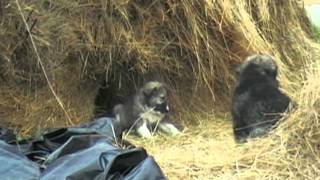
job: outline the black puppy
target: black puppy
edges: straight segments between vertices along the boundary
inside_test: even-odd
[[[254,55],[247,58],[246,61],[237,68],[237,80],[232,100],[232,107],[233,129],[235,138],[237,142],[244,142],[249,137],[257,137],[267,133],[282,116],[281,114],[287,110],[291,99],[279,90],[277,78],[277,65],[271,56],[265,55]]]

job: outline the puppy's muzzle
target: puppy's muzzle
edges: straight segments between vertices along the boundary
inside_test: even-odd
[[[167,103],[163,103],[158,105],[157,105],[154,110],[157,111],[161,112],[162,113],[168,113],[170,109],[169,108],[168,104]]]

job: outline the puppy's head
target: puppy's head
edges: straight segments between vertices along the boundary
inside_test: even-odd
[[[267,55],[257,54],[247,57],[247,58],[236,70],[238,76],[240,77],[244,75],[245,74],[249,74],[255,76],[264,76],[269,78],[276,79],[277,73],[278,68],[274,60],[271,56]]]
[[[143,95],[144,95],[148,106],[155,109],[157,111],[159,111],[163,113],[167,113],[169,111],[168,102],[168,91],[165,85],[164,84],[157,81],[153,81],[146,83],[142,88]]]

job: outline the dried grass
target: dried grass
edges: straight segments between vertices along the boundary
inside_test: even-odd
[[[146,148],[150,154],[154,156],[166,174],[171,179],[309,179],[311,180],[320,178],[320,135],[319,131],[320,125],[319,121],[320,97],[320,84],[318,80],[320,73],[320,64],[317,59],[317,63],[311,65],[301,91],[297,93],[299,107],[285,117],[278,127],[265,137],[251,140],[245,144],[236,144],[233,139],[231,123],[224,120],[229,117],[216,118],[218,116],[198,117],[201,119],[199,124],[194,124],[180,137],[164,137],[160,135],[155,136],[153,140],[142,141],[133,137],[127,138],[136,144]]]
[[[100,77],[108,79],[125,94],[128,87],[137,86],[151,74],[159,74],[170,86],[173,94],[172,99],[175,109],[175,117],[189,127],[182,137],[172,138],[159,135],[150,141],[143,141],[128,137],[134,143],[145,147],[154,156],[170,179],[315,179],[320,176],[319,109],[320,85],[318,79],[320,75],[319,66],[319,48],[312,40],[310,23],[306,18],[301,1],[295,0],[286,1],[258,0],[175,1],[123,0],[112,1],[74,0],[39,1],[35,0],[1,0],[0,5],[0,100],[0,113],[2,125],[19,128],[22,135],[29,134],[40,128],[70,125],[69,118],[76,124],[88,120],[92,115],[93,103]],[[244,145],[236,145],[233,141],[230,122],[227,114],[230,98],[230,93],[234,83],[234,67],[242,61],[246,56],[257,52],[268,53],[276,57],[279,68],[282,87],[299,105],[278,128],[267,137],[252,141]],[[30,35],[26,30],[26,22],[30,28],[34,44],[30,40]],[[43,65],[40,65],[34,49],[38,49],[38,54]],[[52,86],[50,91],[44,72]],[[27,18],[25,24],[20,14]],[[21,7],[21,12],[17,7],[17,1]],[[53,90],[57,96],[52,95]],[[62,104],[65,110],[61,109]]]

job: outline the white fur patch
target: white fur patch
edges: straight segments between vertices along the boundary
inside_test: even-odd
[[[120,115],[118,114],[116,114],[115,117],[116,122],[119,123],[120,123]]]
[[[165,114],[154,110],[150,108],[148,108],[145,112],[140,114],[140,118],[144,121],[147,121],[149,123],[156,123],[161,121],[165,116]]]
[[[160,123],[159,125],[159,129],[166,133],[171,135],[174,136],[181,134],[180,130],[176,128],[173,124],[167,123]]]
[[[137,132],[141,137],[146,138],[152,138],[152,135],[147,126],[147,123],[146,122],[142,122],[144,123],[139,127],[137,128]]]

